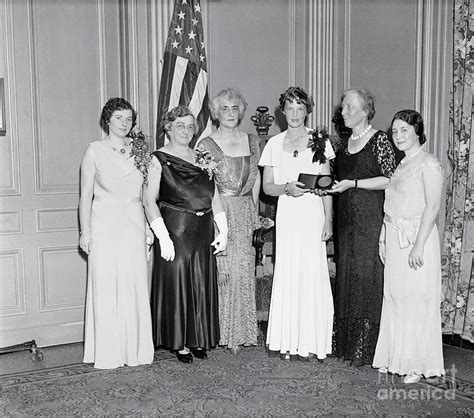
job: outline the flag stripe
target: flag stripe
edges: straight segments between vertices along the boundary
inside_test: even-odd
[[[187,105],[195,116],[198,127],[196,138],[203,134],[210,135],[211,127],[208,105],[209,100],[207,91],[208,85],[207,63],[204,42],[201,10],[199,0],[175,0],[174,9],[169,28],[164,57],[157,113],[156,147],[159,148],[165,144],[165,136],[161,126],[161,121],[165,113],[179,105]]]
[[[180,101],[181,91],[187,70],[188,66],[188,60],[182,57],[178,56],[176,59],[173,80],[169,97],[168,109],[171,109],[183,103]]]

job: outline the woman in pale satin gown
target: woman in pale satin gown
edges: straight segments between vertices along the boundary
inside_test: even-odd
[[[423,120],[420,114],[413,110],[403,110],[395,114],[392,123],[392,134],[395,146],[406,154],[395,171],[385,191],[384,222],[380,235],[379,246],[380,257],[384,263],[384,287],[380,331],[375,352],[373,366],[383,373],[389,372],[404,375],[404,383],[414,383],[419,381],[422,375],[428,377],[444,375],[440,305],[441,299],[441,269],[439,236],[436,222],[440,206],[443,182],[443,170],[437,157],[425,151],[422,146],[425,140]]]
[[[81,191],[79,209],[81,230],[80,247],[88,256],[88,275],[84,343],[84,363],[93,363],[96,368],[111,369],[127,365],[151,364],[154,354],[147,277],[146,238],[146,223],[141,200],[141,190],[146,174],[146,168],[149,158],[146,143],[142,133],[130,132],[136,121],[136,112],[128,102],[120,97],[108,100],[102,111],[101,127],[108,136],[104,139],[90,143],[85,152],[81,165]]]

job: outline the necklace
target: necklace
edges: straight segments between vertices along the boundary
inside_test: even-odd
[[[365,130],[359,134],[357,135],[352,134],[350,137],[351,140],[357,140],[361,138],[369,132],[369,131],[372,127],[373,126],[369,124]]]
[[[127,149],[130,145],[130,143],[128,144],[123,143],[121,148],[114,146],[114,144],[111,140],[111,146],[114,151],[119,152],[122,154],[125,154],[127,152],[126,147]]]
[[[286,138],[292,142],[292,145],[294,145],[294,143],[299,141],[299,139],[308,135],[308,134],[306,131],[305,133],[294,138],[289,138],[287,135]],[[300,155],[299,154],[298,147],[299,145],[298,142],[294,148],[296,149],[293,152],[293,157],[296,158]]]

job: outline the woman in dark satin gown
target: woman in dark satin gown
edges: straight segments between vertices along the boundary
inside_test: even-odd
[[[169,139],[169,143],[153,154],[148,176],[148,186],[144,188],[143,200],[147,218],[156,237],[155,246],[155,260],[152,284],[151,303],[154,347],[162,347],[175,351],[179,361],[191,364],[193,357],[207,358],[207,350],[218,345],[219,339],[217,278],[215,254],[226,249],[228,231],[225,213],[214,181],[215,171],[212,155],[199,155],[188,146],[195,133],[195,119],[188,107],[178,106],[165,115],[163,126]],[[219,233],[215,238],[214,221],[219,229]]]
[[[378,255],[378,240],[383,218],[384,191],[395,168],[395,156],[393,148],[385,132],[374,129],[370,123],[375,113],[374,104],[375,100],[371,93],[365,89],[348,89],[342,95],[342,116],[346,127],[352,129],[352,134],[338,153],[336,159],[336,171],[338,180],[331,192],[337,192],[337,249],[335,295],[335,322],[333,344],[333,354],[350,361],[353,366],[372,364],[379,329],[382,303],[383,283],[383,267]]]

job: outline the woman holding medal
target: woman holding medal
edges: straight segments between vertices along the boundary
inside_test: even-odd
[[[337,235],[335,299],[335,321],[334,354],[350,362],[354,367],[372,363],[379,327],[382,302],[383,278],[383,267],[378,256],[378,240],[383,218],[384,191],[395,168],[395,156],[393,148],[385,132],[373,128],[370,122],[375,114],[375,99],[368,90],[360,88],[343,91],[342,102],[342,116],[346,127],[352,129],[352,134],[338,152],[336,160],[336,172],[338,180],[329,192],[337,194]]]
[[[332,236],[332,196],[319,196],[297,179],[301,173],[316,175],[330,173],[329,160],[335,156],[330,142],[322,135],[311,135],[311,131],[305,127],[306,117],[312,112],[314,105],[312,98],[301,87],[290,87],[280,97],[280,109],[285,116],[288,126],[287,130],[269,139],[263,151],[259,164],[264,167],[263,176],[263,189],[266,194],[279,197],[276,218],[276,256],[267,335],[267,343],[270,356],[278,356],[282,359],[308,361],[313,354],[321,361],[331,352],[333,305],[326,255],[326,241]]]

